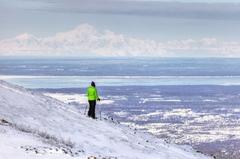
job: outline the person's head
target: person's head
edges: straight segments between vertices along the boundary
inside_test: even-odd
[[[91,83],[91,86],[95,87],[95,82],[93,80]]]

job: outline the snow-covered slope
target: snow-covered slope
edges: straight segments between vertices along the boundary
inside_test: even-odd
[[[65,104],[52,98],[36,93],[27,90],[21,87],[12,85],[3,81],[0,81],[0,119],[5,119],[0,122],[0,158],[8,159],[12,159],[16,157],[26,159],[38,158],[51,159],[56,158],[60,159],[77,158],[81,158],[85,159],[90,156],[96,156],[99,158],[107,157],[107,158],[130,159],[205,159],[209,158],[193,151],[190,147],[184,146],[171,145],[166,143],[160,139],[158,139],[151,135],[133,130],[107,120],[93,120],[86,117],[80,113],[73,106]]]

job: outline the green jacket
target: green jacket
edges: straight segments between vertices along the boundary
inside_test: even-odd
[[[98,97],[97,89],[95,87],[91,86],[89,86],[87,90],[87,92],[88,100],[93,101],[91,100],[96,100],[100,97]]]

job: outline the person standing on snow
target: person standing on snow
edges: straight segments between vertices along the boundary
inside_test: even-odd
[[[96,83],[92,81],[91,83],[91,87],[90,85],[87,90],[87,94],[89,105],[89,107],[88,116],[94,119],[96,119],[95,114],[96,101],[100,101],[100,97],[99,99],[97,91],[95,84]]]

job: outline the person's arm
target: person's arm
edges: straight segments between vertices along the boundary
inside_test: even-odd
[[[90,91],[88,87],[86,93],[86,94],[88,101],[90,96]]]
[[[98,95],[97,89],[95,87],[95,95],[97,100],[100,101],[100,99]]]

